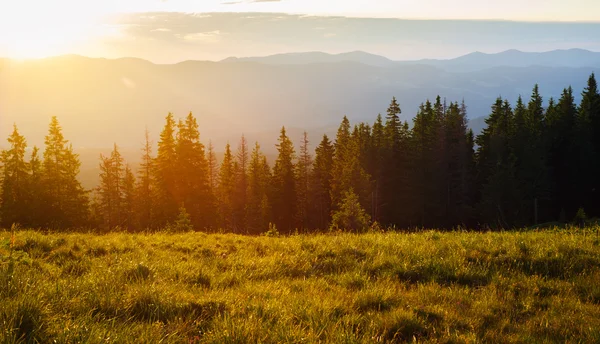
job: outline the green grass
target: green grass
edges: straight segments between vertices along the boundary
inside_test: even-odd
[[[429,231],[416,234],[387,233],[308,235],[285,237],[248,237],[226,234],[61,234],[43,234],[32,231],[17,231],[13,244],[9,232],[0,232],[0,342],[84,343],[178,343],[317,342],[356,343],[375,342],[492,343],[600,342],[600,240],[590,229],[528,232],[478,233]]]

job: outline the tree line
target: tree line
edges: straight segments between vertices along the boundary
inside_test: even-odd
[[[394,97],[384,116],[378,115],[373,124],[361,122],[353,125],[344,117],[333,140],[324,134],[313,150],[306,131],[297,150],[283,127],[277,143],[278,156],[271,166],[258,143],[249,144],[243,135],[235,148],[227,144],[222,161],[217,163],[214,146],[202,144],[197,122],[192,113],[180,120],[168,113],[154,154],[150,134],[146,131],[140,166],[134,169],[125,162],[116,144],[110,156],[100,156],[100,185],[93,190],[85,190],[77,180],[80,163],[54,116],[51,121],[42,157],[35,146],[26,158],[27,145],[16,126],[8,139],[9,149],[2,151],[0,224],[61,229],[80,227],[138,230],[157,230],[181,223],[198,230],[220,229],[239,233],[258,234],[274,228],[285,233],[327,229],[362,230],[374,223],[395,228],[514,228],[554,221],[568,222],[583,208],[591,217],[600,215],[600,97],[595,77],[592,73],[577,105],[571,86],[565,89],[558,100],[550,98],[545,108],[537,84],[528,100],[519,98],[514,106],[500,96],[493,104],[484,129],[476,138],[467,125],[467,106],[463,103],[447,102],[438,96],[434,102],[428,100],[420,106],[411,126],[400,120],[401,108]]]

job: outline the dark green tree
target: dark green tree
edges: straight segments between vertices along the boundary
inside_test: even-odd
[[[1,225],[6,228],[10,228],[12,224],[29,225],[30,199],[28,194],[30,182],[30,165],[25,161],[26,139],[19,133],[16,125],[14,125],[12,134],[8,137],[9,149],[2,152],[2,161],[4,166],[1,186],[2,196],[0,206],[0,211]]]
[[[310,196],[311,202],[311,223],[318,229],[324,230],[329,227],[331,216],[331,188],[334,152],[334,148],[327,135],[323,135],[321,142],[315,151],[315,159],[312,172]]]
[[[297,210],[297,196],[294,159],[296,158],[293,144],[286,133],[285,127],[283,127],[280,133],[279,142],[276,146],[278,150],[278,156],[275,163],[273,173],[273,190],[272,205],[275,224],[279,230],[284,233],[290,233],[296,228],[297,224],[296,218]]]
[[[62,129],[56,117],[52,117],[48,134],[45,140],[42,181],[43,185],[44,211],[43,209],[44,218],[42,222],[46,228],[69,228],[86,224],[88,217],[88,202],[87,195],[77,178],[81,165],[77,154],[75,154],[72,147],[64,137],[62,133]]]

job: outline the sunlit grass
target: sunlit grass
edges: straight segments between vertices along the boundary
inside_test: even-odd
[[[256,342],[448,342],[600,342],[600,240],[594,230],[569,229],[532,232],[479,233],[428,231],[416,234],[388,233],[302,235],[287,237],[249,237],[226,234],[43,234],[32,231],[18,231],[11,246],[11,232],[0,232],[0,343],[25,342],[186,342],[233,343]]]

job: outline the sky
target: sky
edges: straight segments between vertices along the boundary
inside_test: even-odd
[[[0,56],[15,58],[38,58],[72,53],[93,56],[116,57],[130,56],[144,58],[161,64],[190,59],[218,60],[230,56],[245,56],[311,50],[320,50],[334,53],[351,50],[366,50],[396,59],[445,58],[476,50],[491,52],[514,48],[547,49],[572,47],[598,49],[584,31],[590,29],[597,36],[599,24],[589,23],[599,20],[600,0],[506,0],[500,1],[454,0],[192,0],[0,0]],[[502,33],[506,28],[501,24],[484,31],[501,41],[515,38],[515,45],[478,46],[472,37],[467,37],[465,45],[448,44],[430,35],[429,40],[419,36],[420,32],[409,32],[415,36],[400,42],[391,35],[390,31],[414,29],[408,21],[391,20],[388,18],[429,20],[423,28],[429,32],[439,32],[442,37],[449,24],[430,20],[501,20],[535,22],[531,41],[522,41],[514,31]],[[570,32],[571,42],[552,42],[552,37],[541,35],[545,22],[564,22]],[[412,48],[398,51],[398,43]],[[253,19],[251,13],[259,13],[259,20]],[[463,32],[452,27],[451,33],[458,34]],[[311,36],[306,31],[324,31]],[[519,33],[529,35],[527,30]]]

